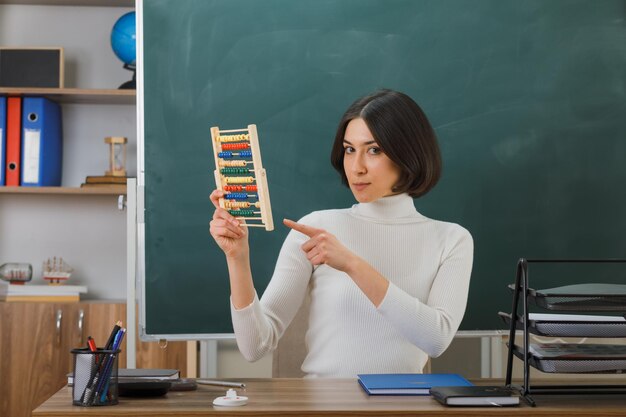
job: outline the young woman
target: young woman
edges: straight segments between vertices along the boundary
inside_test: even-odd
[[[251,273],[247,229],[217,204],[223,192],[215,190],[210,197],[216,208],[211,225],[211,234],[226,256],[230,276],[232,320],[239,349],[247,360],[254,361],[275,349],[281,336],[297,312],[307,292],[312,296],[306,340],[308,353],[301,369],[309,376],[326,377],[354,377],[360,373],[420,373],[429,356],[436,357],[445,351],[458,328],[465,310],[473,258],[473,241],[468,231],[458,225],[429,219],[416,211],[412,200],[431,190],[440,178],[441,160],[435,133],[420,107],[408,95],[390,90],[379,90],[354,102],[342,117],[331,153],[331,161],[359,203],[349,208],[313,212],[296,222],[284,219],[284,224],[291,229],[280,252],[274,274],[261,300],[257,297]]]

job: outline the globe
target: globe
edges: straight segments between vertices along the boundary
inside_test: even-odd
[[[111,45],[114,52],[119,59],[125,64],[129,66],[135,66],[136,58],[136,35],[135,12],[133,11],[125,14],[118,19],[114,25],[111,34]]]

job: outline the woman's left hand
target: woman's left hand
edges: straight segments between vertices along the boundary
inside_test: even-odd
[[[342,245],[334,235],[322,229],[316,228],[298,223],[284,218],[283,222],[285,226],[304,234],[311,238],[301,246],[311,264],[316,265],[325,264],[333,268],[343,272],[347,272],[357,258],[355,254]]]

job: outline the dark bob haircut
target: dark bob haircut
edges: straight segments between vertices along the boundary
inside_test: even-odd
[[[415,101],[405,94],[393,90],[383,89],[356,100],[347,110],[339,123],[331,153],[331,163],[340,174],[344,184],[349,185],[343,165],[344,155],[343,141],[346,129],[351,120],[359,118],[363,119],[377,143],[383,151],[400,169],[400,178],[391,190],[395,193],[407,193],[414,198],[424,195],[435,186],[441,175],[442,165],[440,151],[435,133],[425,114]]]

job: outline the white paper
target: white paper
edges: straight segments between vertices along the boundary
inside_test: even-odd
[[[453,397],[446,399],[446,405],[466,406],[468,405],[491,406],[515,405],[519,404],[519,397]]]
[[[626,356],[626,345],[602,344],[568,343],[539,343],[539,344],[529,344],[529,351],[538,358],[580,359],[606,359],[611,358],[624,360]]]
[[[566,322],[567,321],[580,321],[584,322],[588,321],[605,322],[622,322],[626,321],[626,318],[619,316],[611,316],[589,315],[580,315],[558,314],[529,313],[529,320],[542,321],[551,321],[555,322],[560,321]]]
[[[38,183],[40,180],[40,174],[39,170],[40,166],[40,150],[41,134],[40,130],[24,129],[24,147],[23,151],[24,157],[24,164],[22,168],[23,172],[22,178],[24,183]]]

